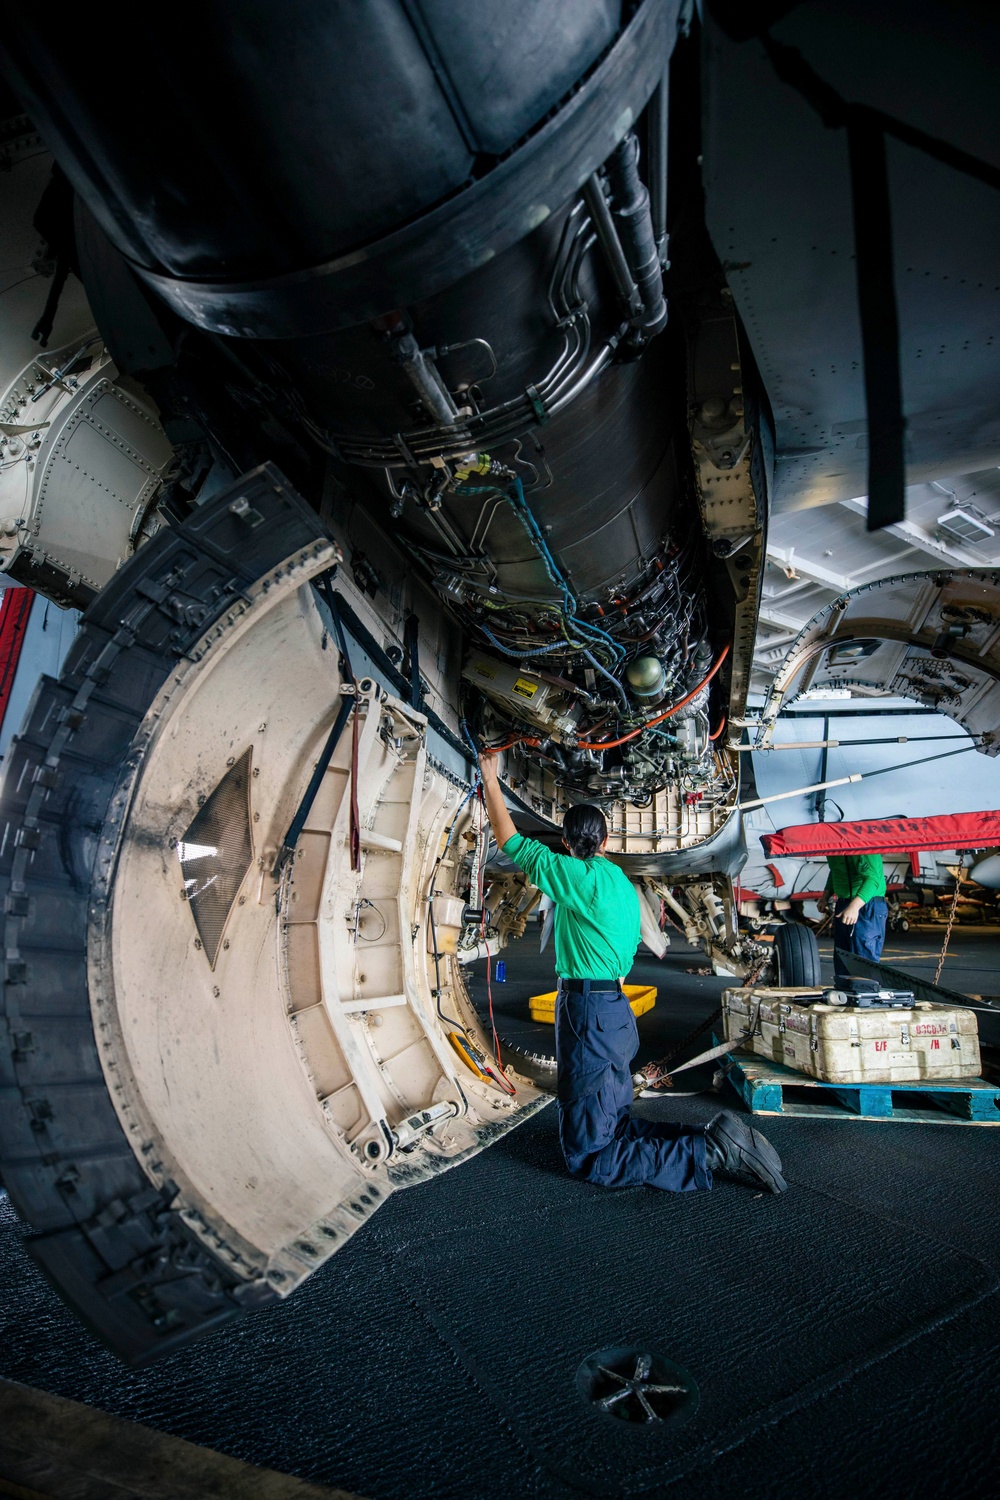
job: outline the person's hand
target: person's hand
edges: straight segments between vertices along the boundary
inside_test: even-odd
[[[498,761],[496,755],[488,751],[483,751],[479,754],[478,761],[480,776],[484,786],[498,783]]]
[[[486,813],[498,845],[501,849],[515,835],[517,831],[505,804],[503,793],[498,777],[498,759],[495,753],[483,750],[478,757],[482,791]]]
[[[818,910],[825,915],[830,912],[830,901],[828,895],[824,894],[819,897],[817,901]]]
[[[864,904],[860,899],[856,897],[851,900],[843,910],[837,913],[838,919],[846,925],[851,926],[855,925],[857,921]]]

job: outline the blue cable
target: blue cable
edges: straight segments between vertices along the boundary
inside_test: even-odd
[[[479,779],[477,772],[476,778],[456,810],[441,857],[442,859],[447,852],[457,827],[459,816],[466,805],[475,794]]]
[[[472,783],[469,792],[458,810],[459,812],[481,783],[481,777],[478,767],[478,760],[480,752],[470,731],[466,720],[463,716],[460,720],[460,726],[463,737],[471,749],[475,766]]]
[[[583,633],[611,648],[615,663],[620,665],[625,660],[627,652],[609,633],[577,616],[577,605],[567,582],[561,573],[542,532],[525,498],[521,478],[515,475],[513,481],[517,498],[506,491],[511,504],[541,557],[550,581],[559,589],[562,597],[564,614],[578,632]],[[504,647],[486,628],[481,626],[484,633],[494,646],[509,656],[523,656],[536,653],[517,651]],[[463,486],[461,493],[479,494],[484,493],[506,493],[497,487]],[[599,664],[593,663],[603,672]]]
[[[515,650],[504,645],[498,640],[488,628],[479,623],[479,629],[496,649],[509,656],[521,658],[539,653],[539,651],[523,650]]]
[[[489,629],[480,623],[478,627],[494,647],[506,655],[523,659],[538,656],[544,656],[549,654],[549,648],[543,645],[532,648],[516,649],[508,647],[498,640]]]
[[[611,647],[617,662],[625,661],[626,650],[606,632],[588,622],[578,618],[576,614],[576,603],[565,580],[560,572],[542,533],[525,499],[522,482],[519,476],[515,476],[514,481],[517,497],[515,507],[528,533],[541,555],[550,579],[561,591],[565,614],[572,620],[574,627],[599,639]]]
[[[631,712],[631,708],[621,683],[604,667],[597,660],[592,653],[584,649],[582,653],[592,666],[607,679],[615,690],[627,716]]]
[[[478,760],[479,753],[479,749],[474,740],[468,726],[467,720],[463,717],[460,721],[460,728],[463,736],[466,742],[470,747],[474,756]]]

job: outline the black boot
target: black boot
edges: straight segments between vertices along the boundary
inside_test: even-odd
[[[753,1187],[765,1187],[776,1195],[787,1190],[787,1184],[781,1174],[781,1163],[779,1155],[762,1134],[730,1111],[721,1111],[706,1128],[706,1163],[711,1170]]]

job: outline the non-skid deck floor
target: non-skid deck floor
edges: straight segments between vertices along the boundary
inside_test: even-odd
[[[642,1188],[613,1194],[571,1181],[562,1170],[552,1106],[468,1164],[423,1186],[399,1194],[293,1298],[139,1373],[126,1371],[76,1324],[28,1261],[10,1204],[0,1203],[1,1375],[81,1400],[250,1461],[384,1500],[607,1497],[879,1497],[986,1496],[995,1492],[1000,1311],[1000,1196],[996,1191],[1000,1132],[794,1118],[767,1119],[764,1128],[783,1155],[791,1190],[779,1199],[720,1182],[711,1194],[666,1195]],[[577,1387],[576,1372],[587,1355],[614,1345],[646,1349],[686,1368],[702,1400],[693,1420],[680,1427],[631,1427],[589,1407]],[[642,957],[632,977],[660,986],[657,1008],[639,1021],[644,1056],[656,1056],[714,1009],[724,982],[684,972],[702,963],[696,951],[676,946],[662,963]],[[507,983],[492,988],[501,1029],[541,1048],[544,1030],[527,1020],[527,999],[552,975],[532,933],[507,956]],[[652,1116],[705,1123],[721,1103],[740,1107],[729,1089],[724,1094],[646,1101],[637,1107]],[[1000,948],[1000,933],[959,933],[962,959],[988,973]],[[932,946],[925,932],[892,944],[899,966],[905,944]],[[688,1088],[710,1083],[708,1070],[694,1073]]]

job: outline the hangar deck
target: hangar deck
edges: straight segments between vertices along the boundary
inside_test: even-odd
[[[996,1492],[995,1351],[1000,1333],[1000,1207],[995,1190],[998,1134],[988,1130],[772,1118],[766,1128],[783,1156],[791,1191],[774,1199],[722,1182],[711,1194],[676,1197],[641,1188],[614,1194],[569,1180],[561,1164],[551,1106],[466,1165],[392,1201],[293,1298],[139,1372],[129,1372],[92,1340],[43,1282],[21,1247],[22,1227],[4,1198],[0,1228],[4,1318],[0,1375],[74,1399],[251,1462],[379,1500],[483,1500],[502,1494],[561,1500],[583,1495],[711,1500],[739,1493],[759,1497],[978,1497]],[[620,1423],[588,1406],[575,1387],[577,1367],[592,1352],[623,1344],[663,1355],[690,1371],[701,1392],[701,1408],[684,1426]],[[660,1004],[640,1022],[644,1057],[658,1055],[711,1011],[725,981],[691,974],[703,955],[677,941],[663,962],[640,956],[634,977],[660,985]],[[552,970],[532,933],[508,952],[508,981],[493,992],[508,1035]],[[995,933],[963,927],[956,932],[943,981],[976,995],[994,990]],[[885,961],[932,977],[940,930],[929,927],[891,940]],[[638,1105],[667,1118],[704,1122],[719,1102],[713,1094]],[[980,1016],[984,1041],[1000,1041],[1000,1022]]]

